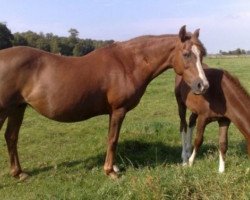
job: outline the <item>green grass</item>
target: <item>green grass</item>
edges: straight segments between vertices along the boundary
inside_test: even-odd
[[[105,155],[108,124],[108,116],[97,117],[80,123],[66,124],[51,121],[39,115],[31,109],[27,109],[23,125],[20,132],[19,147],[20,159],[23,169],[31,175],[26,181],[20,182],[9,176],[9,163],[3,133],[0,137],[0,199],[114,199],[239,199],[250,199],[250,162],[246,153],[246,143],[241,133],[232,125],[229,134],[229,148],[226,163],[226,172],[218,175],[218,128],[216,123],[209,125],[206,130],[204,143],[199,152],[193,167],[181,167],[181,142],[179,132],[179,121],[177,113],[177,106],[173,92],[174,84],[174,71],[169,70],[153,81],[149,86],[139,105],[135,109],[128,113],[122,127],[118,146],[117,159],[118,166],[123,169],[122,175],[119,180],[114,181],[104,175],[103,170],[103,164]],[[250,58],[208,58],[204,61],[211,66],[223,68],[238,76],[249,92],[250,85]]]

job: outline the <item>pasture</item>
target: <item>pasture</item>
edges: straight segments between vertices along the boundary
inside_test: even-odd
[[[3,133],[5,126],[1,132],[0,141],[0,199],[139,199],[250,199],[250,161],[246,153],[246,144],[242,134],[231,124],[229,131],[229,147],[226,160],[226,170],[224,174],[218,174],[218,128],[217,123],[209,124],[206,130],[204,143],[199,152],[193,167],[181,167],[181,140],[179,132],[179,121],[174,92],[174,73],[172,69],[157,77],[148,87],[140,103],[135,109],[128,113],[122,127],[118,146],[117,159],[118,166],[122,169],[121,178],[115,181],[104,175],[103,166],[106,150],[106,144],[108,125],[108,116],[99,116],[83,122],[71,124],[54,122],[43,117],[30,108],[26,110],[24,121],[20,131],[19,144],[19,151],[20,161],[23,169],[31,175],[26,181],[22,182],[17,181],[9,175],[9,162]],[[250,57],[240,57],[238,58],[206,58],[204,62],[212,66],[218,66],[227,70],[238,77],[244,86],[250,91]]]

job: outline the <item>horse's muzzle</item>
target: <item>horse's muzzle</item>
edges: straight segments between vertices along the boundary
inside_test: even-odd
[[[209,87],[209,83],[206,81],[205,83],[202,79],[198,78],[199,79],[195,80],[191,86],[191,89],[193,93],[198,95],[203,94],[206,92]]]

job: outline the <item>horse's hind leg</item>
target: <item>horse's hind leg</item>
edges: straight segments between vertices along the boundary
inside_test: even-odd
[[[7,145],[10,161],[11,175],[20,179],[21,180],[25,179],[27,176],[24,172],[23,174],[19,161],[17,148],[18,136],[19,132],[21,124],[22,124],[24,113],[26,106],[27,105],[23,105],[19,107],[18,107],[14,110],[8,114],[8,121],[6,130],[5,134],[5,138],[7,143]]]
[[[223,119],[218,121],[219,125],[219,172],[222,173],[225,171],[225,158],[228,146],[228,129],[230,124],[230,120],[226,119],[228,118],[223,118]]]

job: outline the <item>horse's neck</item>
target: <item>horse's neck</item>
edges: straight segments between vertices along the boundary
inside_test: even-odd
[[[230,81],[226,83],[224,83],[224,88],[226,88],[226,92],[224,92],[226,97],[227,105],[227,110],[228,116],[230,119],[237,127],[248,139],[250,142],[250,112],[249,108],[250,102],[250,98],[240,89],[235,86],[235,84]]]
[[[133,58],[135,66],[135,72],[140,76],[142,76],[150,82],[152,80],[160,74],[167,69],[171,67],[171,57],[173,56],[173,52],[175,48],[176,42],[177,37],[164,37],[160,38],[155,37],[157,38],[151,38],[151,39],[140,42],[139,42],[134,46],[131,45],[131,52],[135,52],[136,51],[137,52],[133,54]]]

